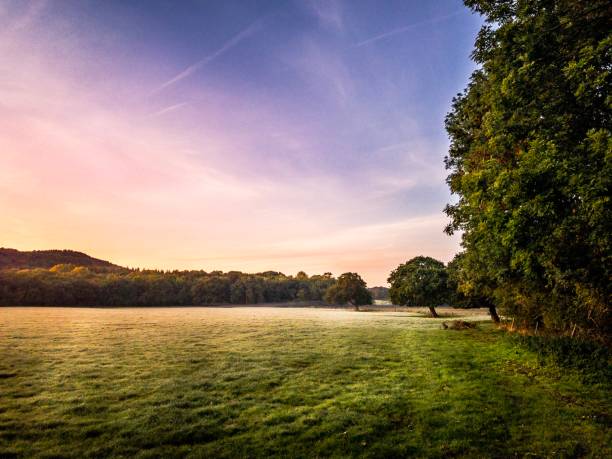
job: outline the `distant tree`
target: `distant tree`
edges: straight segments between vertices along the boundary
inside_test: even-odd
[[[230,303],[235,304],[247,304],[246,293],[246,288],[243,281],[238,279],[231,284],[230,291]]]
[[[50,272],[59,273],[66,273],[71,271],[75,269],[75,265],[71,264],[57,264],[48,269]]]
[[[388,279],[390,285],[389,294],[392,302],[397,305],[416,306],[427,306],[434,318],[439,317],[434,307],[448,301],[449,294],[446,269],[443,263],[430,257],[418,256],[399,266],[391,273]]]
[[[264,286],[263,279],[255,276],[246,276],[244,281],[245,291],[245,304],[255,304],[260,303],[264,301]]]
[[[349,304],[354,306],[355,310],[359,310],[360,305],[372,304],[372,298],[371,294],[368,290],[365,281],[356,273],[347,272],[341,275],[337,280],[337,282],[329,287],[326,292],[324,298],[326,302],[334,304]]]
[[[219,304],[230,302],[230,284],[228,280],[220,276],[207,276],[195,282],[192,287],[191,292],[194,304],[200,305]]]
[[[285,277],[285,276],[282,272],[272,271],[266,271],[259,274],[260,275],[264,277],[269,278]]]
[[[324,295],[328,288],[336,282],[331,273],[325,273],[322,275],[314,275],[309,278],[310,292],[310,300],[323,300]]]

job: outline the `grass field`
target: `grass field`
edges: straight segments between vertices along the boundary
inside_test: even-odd
[[[610,419],[610,385],[584,382],[574,371],[538,366],[535,356],[512,345],[502,332],[492,329],[483,312],[471,312],[467,320],[482,321],[477,329],[464,331],[440,330],[440,322],[413,312],[364,312],[300,308],[152,308],[148,309],[0,308],[0,457],[324,457],[332,456],[405,457],[612,457]]]

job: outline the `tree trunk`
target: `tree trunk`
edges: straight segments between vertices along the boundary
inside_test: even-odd
[[[349,304],[353,306],[355,310],[355,311],[359,311],[359,306],[351,301],[349,301]]]
[[[494,306],[489,306],[489,311],[492,321],[497,324],[500,323],[500,319],[498,313],[497,315],[496,307]]]
[[[439,317],[436,311],[434,306],[430,306],[428,307],[433,318],[439,318]]]

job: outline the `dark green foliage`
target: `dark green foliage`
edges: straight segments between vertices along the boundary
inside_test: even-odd
[[[367,287],[365,281],[356,273],[343,273],[338,279],[337,282],[329,287],[325,293],[324,298],[326,302],[334,304],[350,304],[356,307],[363,305],[372,304],[372,296]]]
[[[467,0],[467,5],[484,15],[487,22],[478,37],[472,57],[481,67],[474,72],[467,90],[455,98],[446,122],[451,144],[446,161],[449,189],[459,197],[457,203],[448,205],[445,212],[452,218],[447,232],[462,231],[466,271],[459,290],[479,292],[527,327],[539,326],[609,340],[612,327],[608,305],[610,297],[612,213],[610,195],[612,176],[612,98],[610,91],[612,80],[612,8],[607,0],[531,0],[527,1]]]
[[[388,281],[391,285],[389,293],[392,302],[397,305],[416,306],[425,306],[430,307],[432,314],[436,315],[434,307],[449,301],[448,275],[443,263],[430,257],[418,256],[397,267],[390,275]]]
[[[215,276],[205,277],[195,282],[191,288],[191,292],[193,303],[197,305],[216,304],[230,303],[230,294],[232,286],[230,280],[222,276],[216,275]]]
[[[119,267],[109,268],[102,262],[93,266],[76,266],[72,264],[59,264],[47,269],[40,268],[26,269],[0,269],[0,306],[32,305],[37,306],[161,306],[228,304],[251,304],[273,302],[310,301],[322,301],[324,293],[335,281],[331,274],[307,276],[299,275],[295,277],[276,272],[268,272],[257,274],[247,274],[235,271],[226,273],[218,271],[208,273],[201,271],[179,271],[131,270]]]
[[[582,371],[586,378],[590,380],[612,381],[612,373],[611,357],[609,348],[591,341],[562,336],[538,336],[517,334],[510,336],[513,342],[528,349],[536,354],[541,364],[553,364],[565,368],[572,368]]]
[[[488,307],[491,318],[494,322],[499,323],[500,319],[494,302],[491,296],[492,292],[487,283],[487,278],[479,277],[480,270],[474,269],[473,264],[479,261],[464,252],[457,254],[447,266],[447,272],[448,276],[447,283],[449,298],[449,303],[456,307],[469,308],[477,308]]]
[[[473,272],[467,268],[465,253],[457,253],[447,266],[447,275],[448,273],[447,283],[449,294],[449,304],[455,307],[467,308],[487,306],[488,298],[482,294],[486,290],[481,286],[477,286],[470,282],[471,278],[467,277]]]

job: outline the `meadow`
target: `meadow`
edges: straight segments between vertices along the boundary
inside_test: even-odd
[[[540,365],[534,353],[514,345],[502,331],[494,329],[484,311],[439,311],[479,323],[475,330],[441,330],[440,319],[428,319],[421,311],[404,309],[363,312],[336,309],[253,307],[247,308],[0,308],[0,457],[290,457],[612,457],[609,382],[588,380],[576,370]]]

